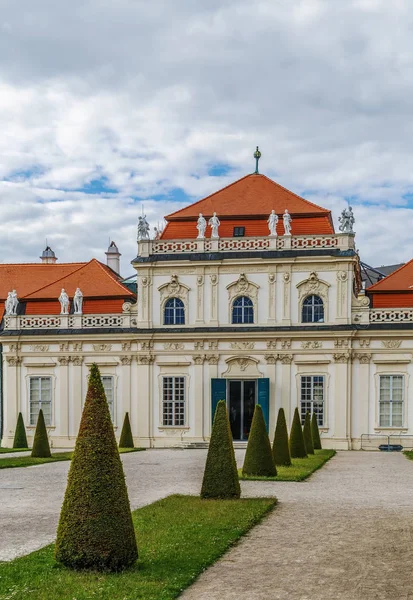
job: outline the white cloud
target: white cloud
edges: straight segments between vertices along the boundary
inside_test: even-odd
[[[46,236],[61,260],[80,260],[105,251],[109,235],[119,244],[125,264],[136,255],[135,229],[141,198],[153,223],[182,205],[151,200],[178,187],[196,200],[255,168],[252,155],[257,142],[262,149],[261,171],[309,199],[334,209],[336,219],[347,197],[356,197],[357,241],[363,258],[373,264],[406,260],[413,256],[410,228],[413,213],[402,196],[413,191],[411,98],[413,94],[413,59],[411,53],[413,8],[408,0],[352,0],[348,2],[259,0],[184,0],[180,2],[121,0],[116,1],[74,0],[69,4],[44,0],[3,1],[0,28],[0,179],[7,180],[0,187],[0,217],[4,231],[0,245],[3,260],[37,260]],[[111,194],[87,194],[75,191],[103,176]],[[233,172],[219,178],[208,176],[208,168],[218,163],[231,165]]]

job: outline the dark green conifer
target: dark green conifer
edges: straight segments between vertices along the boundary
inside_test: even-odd
[[[201,490],[201,498],[213,498],[228,499],[240,497],[240,487],[233,445],[232,437],[225,399],[218,402],[215,414]]]
[[[254,414],[248,439],[248,443],[242,471],[243,475],[250,476],[254,476],[275,477],[277,473],[272,453],[271,447],[261,406],[257,404],[254,410]]]
[[[38,458],[50,458],[51,456],[49,442],[42,409],[40,409],[37,422],[32,448],[31,457]]]
[[[311,426],[311,421],[310,414],[308,411],[306,414],[304,423],[303,428],[303,436],[307,454],[314,454],[314,450],[312,437]]]
[[[119,571],[132,565],[138,557],[138,551],[122,464],[117,446],[108,406],[98,367],[94,363],[91,368],[87,393],[78,435],[69,473],[65,496],[60,516],[55,549],[55,556],[57,561],[72,569],[92,569],[100,571]]]
[[[294,414],[293,420],[290,433],[290,438],[289,442],[290,446],[290,452],[291,458],[303,458],[307,457],[303,435],[298,408],[296,408]]]
[[[27,438],[23,419],[21,411],[19,412],[14,437],[13,448],[28,448]]]
[[[284,409],[280,407],[278,414],[272,450],[275,465],[289,466],[291,465],[291,461],[288,437],[288,433],[285,416]]]
[[[134,448],[134,444],[129,417],[129,413],[126,412],[123,425],[119,442],[119,448]]]
[[[314,450],[322,449],[321,441],[320,436],[318,424],[317,422],[317,418],[315,413],[312,414],[311,425],[311,429],[313,441],[313,444]]]

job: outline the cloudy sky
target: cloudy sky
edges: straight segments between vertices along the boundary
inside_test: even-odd
[[[254,170],[253,152],[258,143],[262,152],[260,171],[310,200],[333,210],[335,220],[350,200],[356,216],[357,243],[363,260],[376,266],[413,258],[413,4],[407,0],[209,0],[148,1],[128,0],[3,0],[0,21],[0,249],[3,262],[37,261],[47,239],[61,261],[84,260],[94,256],[102,260],[110,238],[116,241],[122,253],[123,275],[132,274],[129,262],[136,254],[136,225],[142,203],[152,226],[169,213]]]

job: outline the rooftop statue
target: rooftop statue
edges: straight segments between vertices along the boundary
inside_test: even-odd
[[[150,227],[146,219],[146,215],[143,215],[138,218],[137,236],[137,240],[139,241],[144,240],[149,240],[149,233]]]
[[[74,314],[81,315],[82,313],[83,295],[79,287],[78,287],[75,292],[73,300],[74,306]]]
[[[17,308],[19,303],[16,290],[11,290],[13,291],[9,292],[7,298],[5,302],[5,314],[8,315],[17,315]]]
[[[219,229],[220,223],[220,222],[217,216],[216,217],[216,212],[214,212],[212,217],[210,218],[208,223],[211,227],[212,231],[211,234],[211,238],[219,238],[218,227]]]
[[[59,314],[65,315],[69,314],[69,299],[68,295],[64,289],[65,288],[62,288],[61,293],[58,299],[61,305],[61,313]]]
[[[199,217],[196,226],[198,230],[198,234],[197,239],[202,239],[205,237],[205,233],[207,225],[206,219],[203,217],[202,213],[199,213]]]
[[[339,226],[339,230],[344,233],[353,233],[353,228],[355,220],[351,205],[348,208],[343,210],[338,220],[340,224]]]
[[[287,209],[286,208],[283,217],[284,231],[284,235],[291,235],[291,226],[292,218]]]
[[[276,226],[278,222],[278,216],[273,209],[267,221],[270,233],[268,234],[271,236],[277,236]]]

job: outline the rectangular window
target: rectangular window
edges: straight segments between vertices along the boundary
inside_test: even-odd
[[[51,426],[51,420],[52,390],[52,377],[30,377],[29,384],[30,419],[30,424],[34,426],[37,422],[39,411],[42,409],[46,426]]]
[[[304,424],[306,413],[309,412],[316,415],[318,425],[323,427],[324,421],[324,376],[301,376],[301,420]]]
[[[241,226],[243,227],[234,227],[233,230],[233,237],[244,237],[245,235],[245,227]]]
[[[403,408],[404,386],[404,376],[400,375],[380,375],[380,382],[379,416],[379,426],[384,427],[402,427],[403,423]]]
[[[102,376],[101,378],[105,393],[108,404],[111,417],[112,421],[114,421],[114,376]]]
[[[163,377],[163,396],[162,419],[163,426],[184,426],[186,418],[185,411],[185,377]]]

